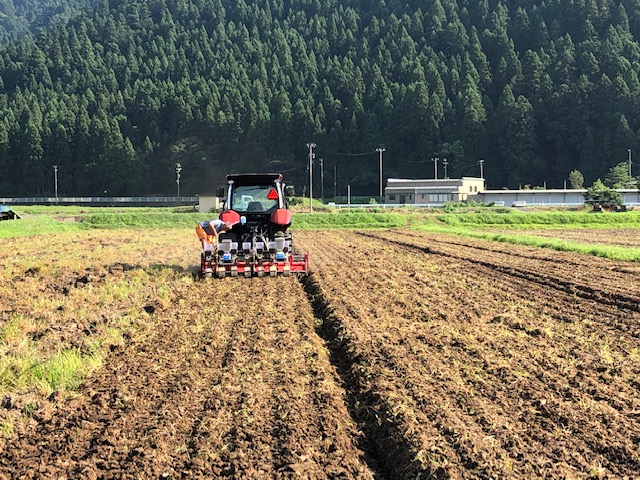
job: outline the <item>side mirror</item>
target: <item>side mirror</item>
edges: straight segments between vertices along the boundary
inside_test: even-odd
[[[225,187],[223,186],[218,186],[216,193],[216,196],[220,198],[224,198],[226,196],[225,193]]]
[[[295,196],[295,189],[293,185],[289,185],[285,186],[285,195],[289,197],[291,197]]]

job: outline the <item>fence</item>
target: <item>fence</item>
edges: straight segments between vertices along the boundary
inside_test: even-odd
[[[71,205],[86,206],[182,206],[197,205],[199,201],[198,197],[161,197],[58,197],[10,197],[0,198],[0,203],[12,205],[56,205],[67,206]]]

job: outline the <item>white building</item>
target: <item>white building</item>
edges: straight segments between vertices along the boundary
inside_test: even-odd
[[[386,204],[438,205],[442,205],[447,202],[463,202],[469,200],[476,199],[478,194],[484,190],[485,182],[483,178],[463,177],[459,179],[400,179],[388,178],[384,193]]]
[[[586,202],[584,196],[587,191],[586,189],[550,189],[538,190],[529,189],[525,190],[486,190],[480,193],[479,200],[486,204],[491,203],[508,207],[541,206],[577,206],[582,205]],[[639,191],[636,189],[615,189],[621,194],[623,205],[634,206],[640,204]]]

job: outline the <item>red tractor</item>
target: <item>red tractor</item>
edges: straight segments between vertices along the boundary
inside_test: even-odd
[[[217,248],[202,253],[201,264],[202,276],[222,278],[228,275],[234,277],[240,275],[247,277],[270,275],[307,275],[309,270],[309,253],[296,253],[292,234],[289,228],[292,222],[292,213],[287,208],[287,197],[294,194],[292,186],[286,186],[282,181],[282,175],[274,173],[264,174],[235,174],[227,175],[227,187],[219,189],[218,196],[224,197],[223,210],[219,216],[220,220],[229,223],[232,227],[229,231],[220,233]]]

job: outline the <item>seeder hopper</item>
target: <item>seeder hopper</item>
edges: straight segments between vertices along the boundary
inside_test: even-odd
[[[282,183],[282,174],[268,173],[270,174],[233,174],[227,176],[227,187],[218,192],[219,197],[225,197],[223,209],[218,218],[232,226],[230,230],[219,234],[217,245],[213,244],[205,245],[201,258],[201,272],[204,277],[250,276],[307,275],[309,271],[309,253],[297,253],[294,247],[293,235],[289,228],[292,222],[292,213],[287,207],[287,196],[293,195],[293,188]]]

